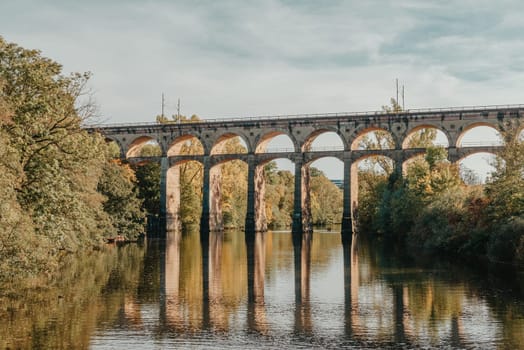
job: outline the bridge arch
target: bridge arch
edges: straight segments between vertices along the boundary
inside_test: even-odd
[[[370,154],[366,155],[361,155],[352,161],[350,175],[350,189],[351,207],[356,211],[358,207],[359,189],[362,186],[359,182],[359,171],[366,171],[366,170],[375,174],[382,174],[385,176],[389,176],[399,164],[392,158],[385,154]]]
[[[296,164],[294,158],[286,157],[287,153],[281,155],[277,155],[270,157],[265,157],[259,160],[257,169],[255,173],[255,205],[256,221],[258,222],[257,229],[264,230],[268,228],[273,229],[280,229],[292,226],[292,215],[294,208],[294,177]]]
[[[352,175],[354,170],[363,169],[367,168],[371,171],[378,172],[383,172],[388,175],[393,172],[397,164],[397,160],[396,160],[385,153],[381,153],[377,154],[371,154],[359,155],[352,163]],[[373,164],[378,162],[378,165]]]
[[[298,143],[291,133],[281,130],[273,130],[259,136],[255,141],[256,142],[255,153],[264,153],[271,142],[280,136],[286,138],[292,146],[294,151],[297,152],[300,150]]]
[[[322,127],[322,128],[315,130],[308,135],[303,143],[301,147],[302,151],[305,152],[312,151],[312,147],[318,137],[326,136],[324,137],[330,137],[329,143],[339,143],[339,145],[333,145],[328,147],[343,150],[348,150],[346,139],[340,133],[338,129],[330,127]]]
[[[503,145],[502,138],[496,124],[488,122],[471,122],[463,127],[460,133],[457,138],[455,146],[458,148],[468,146],[467,144],[464,144],[464,140],[474,129],[487,131],[488,136],[491,132],[490,136],[491,140],[486,140],[486,137],[483,137],[483,141],[474,144],[473,146],[487,146],[485,145],[494,146],[498,146]],[[491,135],[495,135],[499,138],[498,142],[491,137]]]
[[[357,150],[364,149],[362,143],[365,137],[371,135],[371,137],[376,139],[376,148],[372,149],[395,149],[396,147],[397,141],[393,133],[389,130],[385,128],[377,126],[370,126],[372,127],[362,128],[354,132],[354,136],[351,142],[351,150]],[[376,132],[383,132],[385,137],[384,139],[380,139],[380,141],[376,135]]]
[[[163,149],[162,148],[161,143],[155,138],[148,136],[139,136],[132,141],[127,148],[126,157],[127,158],[136,157],[140,156],[140,152],[145,145],[149,143],[158,145],[160,149],[161,154],[165,154],[165,150]]]
[[[184,223],[192,225],[199,223],[202,205],[203,165],[200,160],[179,159],[174,161],[167,170],[165,177],[166,185],[166,196],[165,200],[166,208],[166,220],[169,229],[180,229]]]
[[[247,197],[248,185],[248,164],[245,159],[225,157],[217,159],[214,163],[210,164],[209,177],[209,210],[210,228],[214,231],[221,231],[229,225],[233,224],[239,227],[244,225],[247,211],[247,202],[240,198]],[[233,211],[234,206],[239,210]],[[225,179],[229,179],[226,183]]]
[[[168,146],[167,149],[167,156],[187,155],[191,155],[195,154],[202,155],[207,153],[205,146],[200,139],[196,136],[192,134],[185,134],[174,138]]]
[[[469,149],[468,152],[463,153],[459,159],[455,162],[459,167],[461,176],[464,182],[468,184],[478,184],[486,182],[489,176],[495,169],[493,165],[497,156],[495,153],[480,149],[479,150]]]
[[[332,154],[332,155],[327,152],[309,152],[304,158],[306,162],[308,165],[319,160],[326,158],[332,158],[333,160],[337,159],[335,160],[343,161],[343,156],[342,152],[337,152]]]
[[[404,134],[402,144],[402,149],[406,149],[411,148],[410,143],[413,139],[417,133],[423,132],[425,130],[436,130],[435,140],[431,141],[433,145],[439,145],[447,148],[450,144],[450,141],[452,138],[448,131],[442,128],[438,125],[427,123],[429,124],[424,124],[418,125],[410,129]]]
[[[234,153],[250,153],[252,149],[248,138],[243,135],[239,133],[233,132],[226,132],[219,135],[215,138],[213,143],[210,149],[210,154],[212,155],[228,153],[227,149],[228,145],[227,142],[235,139],[239,140],[239,144],[241,145],[243,149],[239,148]]]
[[[344,162],[338,157],[323,155],[325,156],[315,157],[303,165],[302,174],[302,214],[305,225],[311,224],[323,226],[341,223],[343,216],[343,193],[342,189],[344,174]],[[337,185],[331,180],[339,180]]]

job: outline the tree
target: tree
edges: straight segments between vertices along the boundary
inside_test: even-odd
[[[160,164],[153,162],[142,164],[133,166],[136,178],[136,184],[138,191],[138,196],[142,201],[142,209],[149,215],[158,216],[160,212],[160,175],[161,171]]]
[[[101,166],[106,160],[105,144],[101,137],[89,135],[79,127],[83,118],[80,113],[90,110],[76,104],[90,74],[73,74],[67,77],[62,74],[60,65],[40,55],[39,51],[23,49],[15,44],[9,44],[0,38],[0,80],[4,81],[2,88],[2,95],[11,112],[11,122],[2,126],[5,132],[12,141],[12,147],[18,152],[17,165],[22,173],[17,189],[17,200],[23,211],[30,215],[35,229],[35,233],[42,241],[49,240],[52,247],[51,252],[56,253],[59,249],[74,250],[85,244],[93,244],[101,238],[100,230],[106,221],[102,208],[102,199],[96,191],[97,182]]]
[[[491,219],[497,222],[513,217],[524,217],[524,142],[519,141],[516,128],[509,128],[511,129],[501,131],[505,141],[505,146],[497,155],[495,162],[495,171],[491,174],[492,181],[485,186],[486,193],[490,201],[489,211]]]
[[[342,215],[342,191],[325,176],[323,172],[313,167],[310,168],[311,179],[310,184],[312,219],[314,225],[330,225],[334,223],[340,223]]]
[[[39,51],[26,49],[6,42],[0,36],[0,170],[2,174],[0,196],[1,209],[0,224],[11,229],[0,231],[0,279],[10,275],[23,275],[56,269],[63,252],[72,252],[101,245],[104,235],[112,234],[115,230],[110,215],[104,209],[105,197],[96,190],[109,156],[109,148],[101,136],[89,134],[81,128],[81,124],[96,108],[82,102],[89,73],[64,76],[58,63],[41,56]],[[114,189],[107,188],[107,194]]]
[[[279,228],[290,227],[293,209],[294,183],[294,177],[292,173],[288,171],[277,170],[277,164],[273,161],[267,164],[264,168],[264,177],[266,182],[265,201],[267,223],[269,228]]]
[[[105,210],[110,216],[111,222],[116,231],[130,240],[136,240],[144,230],[144,213],[141,209],[142,203],[137,197],[136,179],[134,173],[130,167],[126,165],[122,166],[118,160],[110,162],[106,162],[102,175],[98,184],[98,191],[104,195],[106,199],[103,205]]]
[[[490,220],[490,232],[488,247],[488,255],[492,260],[524,263],[524,143],[519,139],[516,127],[510,127],[501,131],[506,145],[497,155],[495,163],[495,170],[492,176],[492,181],[485,186],[485,192],[489,202],[485,212]]]

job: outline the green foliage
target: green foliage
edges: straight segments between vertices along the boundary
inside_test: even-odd
[[[135,173],[138,192],[138,197],[142,202],[142,208],[148,215],[158,215],[160,212],[160,176],[161,168],[159,163],[152,162],[134,166],[133,168]]]
[[[517,140],[516,128],[501,132],[506,141],[506,146],[497,156],[495,166],[495,172],[493,173],[491,182],[486,185],[486,194],[490,199],[490,203],[488,211],[490,218],[497,223],[502,222],[515,217],[524,217],[524,142]]]
[[[159,145],[158,144],[146,143],[140,150],[139,156],[142,157],[158,157],[162,155],[162,151]]]
[[[342,191],[325,176],[322,172],[311,166],[310,171],[311,178],[310,183],[310,194],[312,218],[313,225],[318,225],[322,226],[327,225],[331,225],[335,223],[340,223],[342,216]]]
[[[378,174],[371,170],[360,170],[358,176],[359,184],[358,226],[364,232],[368,232],[372,231],[376,228],[375,219],[377,218],[382,196],[386,189],[388,176],[385,174]]]
[[[110,158],[114,158],[115,159],[120,158],[121,154],[121,151],[119,146],[116,142],[112,141],[107,144],[108,150],[108,154]]]
[[[181,196],[181,219],[182,223],[185,227],[199,223],[202,211],[202,193],[203,171],[203,165],[197,162],[186,162],[180,166]],[[198,144],[196,145],[192,145],[193,151],[198,151],[198,147],[202,146]]]
[[[524,262],[524,143],[518,141],[515,130],[511,127],[502,132],[507,145],[498,155],[491,181],[484,189],[480,186],[467,187],[461,180],[458,167],[448,162],[446,151],[442,148],[428,147],[425,157],[412,162],[404,179],[394,172],[386,182],[375,174],[363,174],[364,184],[360,184],[363,191],[363,204],[359,208],[359,227],[364,230],[376,232],[406,241],[414,249],[422,248],[460,256],[477,257],[485,256],[493,261],[519,263]]]
[[[266,183],[265,203],[266,207],[266,215],[269,228],[275,229],[289,227],[292,221],[294,186],[294,177],[292,173],[288,171],[277,170],[275,162],[269,162],[264,169],[264,175]]]
[[[90,105],[81,105],[78,99],[82,94],[89,74],[62,75],[60,65],[40,55],[39,51],[23,49],[15,44],[8,44],[0,37],[0,171],[2,175],[0,182],[0,201],[2,208],[0,215],[0,280],[56,270],[62,251],[71,252],[100,245],[104,234],[112,234],[115,230],[113,216],[121,213],[104,211],[104,197],[97,190],[102,173],[111,152],[102,137],[89,134],[80,128],[82,122],[94,108]],[[107,186],[106,195],[114,190]]]
[[[222,208],[224,227],[243,227],[245,223],[245,219],[247,210],[247,175],[248,171],[246,163],[239,160],[233,160],[222,165],[222,185]],[[237,138],[232,138],[225,143],[224,147],[226,153],[242,153],[245,149]]]
[[[193,115],[189,117],[182,115],[172,115],[171,118],[161,115],[157,115],[155,118],[158,124],[159,123],[163,124],[170,123],[185,123],[198,122],[202,120],[196,115]]]
[[[410,137],[408,141],[408,148],[424,148],[433,147],[437,134],[437,129],[431,128],[424,128],[413,133]]]
[[[504,221],[498,226],[494,226],[489,238],[487,254],[490,259],[495,261],[508,262],[516,262],[524,263],[524,217],[514,217]]]
[[[144,212],[140,209],[142,204],[136,193],[138,190],[135,184],[135,174],[129,166],[123,166],[116,162],[106,162],[103,168],[103,172],[98,185],[98,191],[104,195],[106,199],[103,205],[105,212],[109,214],[111,220],[112,226],[116,231],[130,240],[135,240],[143,233],[144,225]]]

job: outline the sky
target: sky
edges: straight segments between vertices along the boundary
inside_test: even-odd
[[[315,0],[218,1],[106,0],[77,1],[73,0],[1,0],[0,5],[0,34],[6,41],[41,50],[42,54],[62,64],[65,73],[90,71],[93,75],[90,82],[102,121],[109,123],[151,122],[161,111],[161,94],[165,93],[165,114],[175,114],[177,101],[180,97],[182,114],[212,118],[378,110],[395,96],[395,78],[405,87],[405,107],[409,109],[477,105],[515,104],[524,103],[522,87],[524,83],[524,0],[446,0],[430,1],[408,0],[327,1]]]

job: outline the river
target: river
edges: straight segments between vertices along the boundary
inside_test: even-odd
[[[28,286],[1,286],[0,347],[4,349],[30,348],[53,349],[90,348],[94,349],[249,348],[285,349],[292,348],[375,348],[524,349],[524,274],[518,271],[479,267],[474,270],[433,257],[409,257],[387,244],[367,241],[357,237],[343,245],[339,233],[322,231],[293,240],[291,232],[270,232],[245,236],[243,232],[228,231],[210,235],[208,240],[201,240],[198,232],[170,232],[165,241],[151,239],[141,244],[114,246],[70,260],[55,281],[35,280]]]

